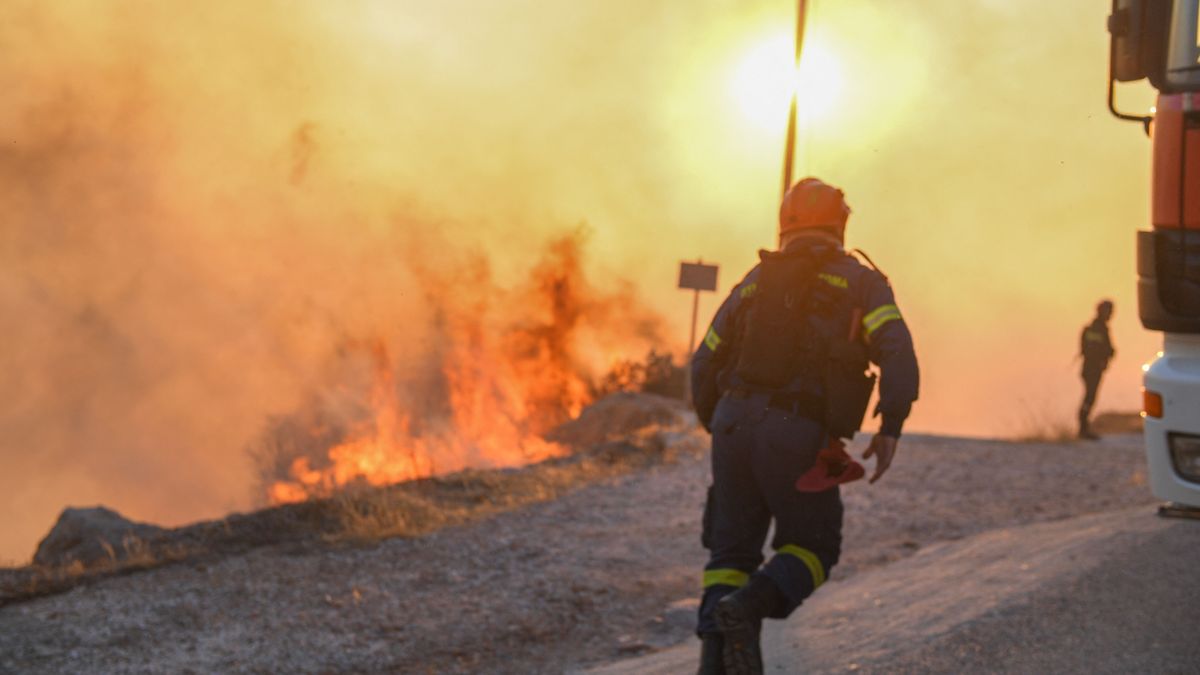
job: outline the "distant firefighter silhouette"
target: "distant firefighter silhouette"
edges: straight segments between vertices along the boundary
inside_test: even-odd
[[[1090,417],[1101,379],[1115,353],[1109,334],[1108,323],[1113,313],[1113,303],[1109,300],[1103,300],[1097,305],[1095,319],[1083,328],[1080,341],[1080,353],[1082,357],[1082,369],[1081,374],[1085,390],[1084,396],[1079,412],[1079,438],[1093,440],[1099,438],[1090,427]]]

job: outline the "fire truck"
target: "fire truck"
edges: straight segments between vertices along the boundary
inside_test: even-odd
[[[1169,503],[1162,508],[1165,515],[1200,515],[1200,0],[1114,0],[1109,22],[1111,38],[1108,102],[1110,112],[1122,119],[1141,123],[1152,142],[1151,228],[1137,232],[1138,310],[1144,328],[1163,333],[1163,349],[1144,369],[1144,437],[1152,492]],[[1115,82],[1131,82],[1146,79],[1157,91],[1156,107],[1146,116],[1119,111],[1115,101]]]

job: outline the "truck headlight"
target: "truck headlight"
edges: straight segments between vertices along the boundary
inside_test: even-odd
[[[1200,436],[1175,433],[1170,433],[1168,437],[1170,450],[1175,471],[1181,477],[1188,481],[1200,483]]]

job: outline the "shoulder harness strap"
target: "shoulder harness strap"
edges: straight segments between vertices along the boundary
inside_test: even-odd
[[[890,284],[888,277],[873,261],[865,252],[860,249],[856,248],[851,250],[851,252],[858,255],[866,262],[869,267],[881,275],[886,283]]]

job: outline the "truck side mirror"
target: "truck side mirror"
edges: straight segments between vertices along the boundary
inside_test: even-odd
[[[1143,61],[1143,52],[1145,4],[1144,0],[1113,0],[1112,13],[1108,18],[1108,30],[1111,35],[1110,68],[1113,81],[1128,82],[1139,80],[1147,77],[1146,65]]]
[[[1111,35],[1108,101],[1110,111],[1120,119],[1140,122],[1148,135],[1152,116],[1126,114],[1117,110],[1115,103],[1115,82],[1130,82],[1148,78],[1152,84],[1161,91],[1166,87],[1166,55],[1172,8],[1172,0],[1113,0],[1112,13],[1108,18],[1108,29]]]
[[[1131,82],[1149,77],[1152,84],[1161,89],[1165,81],[1166,60],[1172,10],[1172,0],[1113,0],[1112,13],[1108,18],[1108,30],[1111,34],[1110,65],[1112,79],[1119,82]]]

